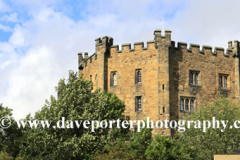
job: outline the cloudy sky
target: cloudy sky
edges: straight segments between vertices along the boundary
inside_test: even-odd
[[[178,42],[183,42],[222,47],[226,48],[228,40],[240,40],[240,16],[239,12],[240,1],[224,1],[214,0],[210,1],[204,0],[199,1],[191,0],[107,0],[92,1],[82,0],[0,0],[0,103],[13,109],[13,114],[16,119],[25,118],[27,114],[32,113],[32,115],[42,107],[47,99],[52,95],[56,96],[55,87],[61,78],[67,78],[69,69],[77,72],[78,52],[89,52],[90,55],[95,52],[95,39],[107,35],[114,38],[114,44],[132,43],[142,41],[146,44],[146,41],[153,40],[153,33],[155,29],[163,29],[162,20],[164,17],[164,29],[168,29],[172,30],[172,40]]]

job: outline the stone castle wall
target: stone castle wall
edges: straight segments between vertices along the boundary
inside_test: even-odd
[[[96,40],[96,52],[89,58],[86,52],[84,59],[79,52],[79,75],[83,74],[87,79],[91,78],[95,89],[99,87],[105,90],[115,93],[119,98],[125,102],[126,107],[125,114],[130,116],[131,120],[142,120],[148,117],[154,121],[167,119],[172,119],[176,120],[185,114],[190,112],[180,111],[180,98],[187,98],[194,99],[194,110],[207,102],[212,101],[221,95],[234,99],[239,97],[239,42],[235,40],[233,45],[229,41],[229,47],[225,52],[223,48],[215,47],[213,51],[211,46],[202,46],[200,51],[200,46],[195,44],[190,44],[188,49],[186,43],[179,42],[177,47],[175,47],[175,42],[171,40],[171,31],[165,30],[165,36],[161,36],[161,30],[154,30],[154,41],[148,41],[146,47],[143,46],[143,42],[134,43],[134,48],[131,50],[131,44],[123,44],[120,51],[118,45],[113,45],[113,38],[105,36]],[[189,75],[190,71],[198,72],[198,85],[190,85],[189,80]],[[227,88],[219,88],[219,74],[227,75]],[[135,96],[142,96],[142,111],[136,111],[135,106]],[[142,81],[139,85],[135,83],[135,71],[140,68],[142,75]],[[117,79],[117,86],[111,86],[111,73],[116,71]],[[153,130],[154,133],[165,134],[172,134],[169,129]]]

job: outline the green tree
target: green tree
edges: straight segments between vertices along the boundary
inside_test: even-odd
[[[240,130],[233,126],[235,121],[240,119],[240,109],[239,105],[234,104],[232,100],[224,98],[219,98],[213,103],[209,103],[202,107],[194,113],[187,116],[183,119],[188,121],[192,120],[197,122],[189,123],[191,124],[189,130],[185,124],[186,131],[181,133],[177,131],[174,137],[175,147],[172,149],[175,154],[175,158],[190,159],[201,159],[208,160],[213,159],[213,154],[232,154],[237,153],[239,148],[240,138]],[[210,120],[208,121],[211,122],[211,126],[205,132],[203,128],[204,126],[204,121],[207,129],[208,123],[206,120]],[[221,120],[228,121],[226,129],[222,126]],[[213,117],[215,117],[215,129],[213,126]],[[217,120],[219,121],[219,128],[217,128],[218,123]]]
[[[175,145],[171,138],[172,137],[167,136],[155,135],[151,143],[148,147],[145,153],[146,157],[150,159],[159,160],[172,160],[176,159],[172,156],[172,150],[173,146],[175,149]]]
[[[17,124],[13,117],[12,116],[12,109],[11,109],[7,107],[3,107],[2,103],[1,105],[0,103],[0,116],[2,121],[0,123],[1,123],[1,127],[0,134],[1,135],[0,140],[0,150],[3,151],[11,156],[16,158],[19,153],[20,149],[19,150],[19,145],[22,144],[23,140],[23,135],[21,130],[17,128]],[[8,126],[9,123],[10,125],[9,127],[5,127],[3,126]],[[2,153],[2,155],[6,155],[4,154]]]
[[[91,80],[85,80],[82,76],[78,77],[77,74],[70,71],[68,80],[62,79],[59,82],[58,87],[56,87],[57,94],[57,98],[51,96],[50,102],[46,101],[46,103],[40,111],[35,114],[34,120],[52,120],[50,128],[43,128],[40,124],[38,127],[26,130],[25,144],[21,145],[21,156],[26,159],[88,159],[89,156],[97,151],[102,149],[104,145],[111,141],[114,141],[118,138],[128,133],[128,129],[117,129],[115,124],[113,124],[113,130],[106,126],[106,129],[98,128],[92,132],[90,124],[85,124],[90,128],[84,128],[82,123],[80,127],[74,122],[78,121],[79,124],[84,121],[88,120],[89,121],[96,120],[100,122],[104,120],[115,120],[119,119],[122,121],[126,119],[124,114],[123,114],[125,107],[124,103],[113,94],[100,91],[100,89],[93,91],[93,86]],[[60,119],[61,121],[64,116],[66,121],[63,126],[64,128],[53,127],[53,123],[55,126]],[[73,123],[66,120],[71,120]]]
[[[147,148],[150,144],[152,139],[152,128],[147,128],[147,120],[144,120],[145,126],[144,128],[142,123],[140,124],[141,128],[142,128],[140,132],[136,132],[133,134],[134,138],[134,140],[129,142],[127,148],[128,149],[130,154],[134,156],[134,158],[141,159],[139,158],[144,159],[146,158],[145,153],[145,152]]]
[[[147,148],[151,142],[152,134],[152,129],[150,128],[145,128],[147,127],[142,128],[143,126],[141,123],[141,128],[140,132],[133,132],[133,135],[129,134],[128,136],[122,137],[116,141],[111,143],[106,144],[102,151],[97,151],[99,152],[95,155],[92,156],[95,157],[91,159],[98,159],[102,160],[107,159],[119,159],[130,160],[139,159],[143,160],[147,158],[146,157],[144,154]],[[144,121],[145,125],[147,122],[145,119]],[[133,139],[131,138],[132,136],[133,138]]]

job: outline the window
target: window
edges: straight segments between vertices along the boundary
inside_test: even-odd
[[[189,100],[187,98],[185,101],[185,111],[188,111],[189,109]]]
[[[90,57],[90,63],[92,63],[92,57]]]
[[[193,112],[194,110],[194,106],[193,108],[194,104],[194,100],[192,99],[191,98],[190,105],[190,111]]]
[[[198,73],[195,73],[195,85],[198,85]]]
[[[219,74],[219,88],[228,88],[228,75],[224,74]]]
[[[190,112],[194,112],[194,101],[195,99],[194,98],[190,98],[186,97],[187,98],[181,98],[180,101],[180,111],[183,112],[188,112],[190,108]]]
[[[116,86],[117,84],[117,77],[116,73],[113,73],[113,86]]]
[[[92,75],[90,75],[90,79],[92,82]]]
[[[190,79],[189,77],[190,81],[190,84],[193,84],[193,74],[190,70]]]
[[[136,99],[136,103],[135,101],[136,105],[136,111],[141,111],[142,109],[142,97],[141,96],[137,96]]]
[[[222,88],[222,76],[219,76],[219,88]]]
[[[227,76],[224,76],[224,88],[227,88]]]
[[[97,58],[97,54],[95,54],[95,61]]]
[[[141,83],[142,74],[141,73],[141,69],[136,69],[135,74],[135,83],[137,84]]]
[[[112,73],[111,71],[110,78],[110,86],[117,86],[117,73],[118,72],[114,71]]]
[[[180,103],[180,111],[183,111],[184,109],[184,100],[185,99],[181,98]]]
[[[197,71],[190,71],[189,76],[189,84],[192,85],[199,85],[199,73],[201,72]]]

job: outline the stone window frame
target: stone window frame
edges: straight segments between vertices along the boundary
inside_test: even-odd
[[[143,105],[142,101],[143,102],[142,100],[142,96],[140,95],[136,96],[135,97],[135,111],[137,112],[141,112],[143,109],[142,105],[143,107],[142,103]],[[140,99],[140,103],[139,102]],[[140,105],[140,108],[139,106]]]
[[[188,96],[180,96],[180,100],[179,107],[180,112],[186,112],[193,113],[196,109],[196,97]],[[185,103],[188,102],[188,104]],[[186,109],[187,106],[187,111]]]
[[[228,73],[219,72],[217,77],[218,79],[217,83],[218,81],[218,88],[221,89],[230,89],[230,74]]]
[[[201,86],[201,71],[199,70],[189,70],[189,85],[192,86]]]
[[[142,84],[142,69],[135,69],[135,84]],[[139,81],[139,77],[138,73],[140,73],[140,79]]]
[[[117,77],[117,71],[111,71],[110,74],[110,86],[115,87],[113,86],[117,86]],[[116,77],[116,81],[115,81],[114,80],[114,74]],[[116,82],[116,83],[115,83],[113,82]]]

